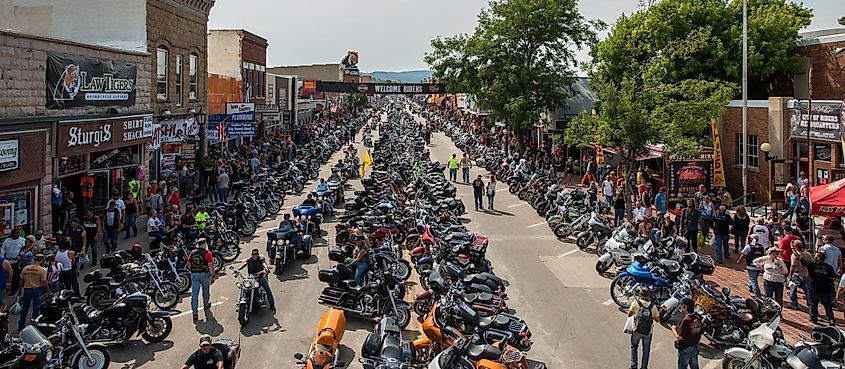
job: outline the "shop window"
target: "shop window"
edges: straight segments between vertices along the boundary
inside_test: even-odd
[[[175,68],[174,72],[175,76],[175,91],[174,101],[176,106],[182,106],[182,97],[183,91],[182,87],[183,83],[182,78],[183,77],[182,70],[182,55],[175,55]]]
[[[157,98],[159,100],[167,100],[167,68],[168,50],[161,48],[157,48],[157,66],[156,70],[157,80],[156,86]]]
[[[65,157],[60,157],[58,161],[58,175],[60,176],[72,173],[79,172],[85,169],[85,157],[82,155],[73,155]]]
[[[197,75],[197,65],[198,57],[194,54],[189,55],[189,99],[193,100],[197,99],[198,86]]]
[[[127,166],[138,165],[140,156],[139,153],[138,146],[131,146],[92,153],[91,157],[90,170],[125,167]]]
[[[23,236],[33,233],[35,226],[36,210],[34,206],[35,192],[35,188],[20,190],[0,193],[0,242],[13,232],[17,232]]]
[[[743,137],[741,133],[737,133],[735,137],[736,141],[736,165],[742,165],[742,158],[744,154],[744,148],[748,149],[747,163],[748,167],[755,168],[759,168],[759,149],[758,145],[759,139],[759,135],[748,135],[748,144],[743,146]]]

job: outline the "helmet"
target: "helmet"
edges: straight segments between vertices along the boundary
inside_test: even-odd
[[[140,254],[142,251],[142,247],[140,244],[136,243],[134,244],[133,244],[131,248],[131,252],[135,254]]]

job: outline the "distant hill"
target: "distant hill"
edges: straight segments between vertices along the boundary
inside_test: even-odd
[[[418,83],[423,80],[430,78],[432,76],[432,72],[427,70],[417,70],[413,71],[402,71],[398,72],[384,71],[375,71],[370,73],[376,81],[398,81],[404,83]]]

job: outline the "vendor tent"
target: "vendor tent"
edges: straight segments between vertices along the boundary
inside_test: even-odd
[[[845,216],[845,179],[841,179],[832,183],[813,187],[810,190],[810,199],[812,207],[812,212],[814,215],[829,216]]]

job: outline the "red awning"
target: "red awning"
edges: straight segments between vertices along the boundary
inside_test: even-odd
[[[829,184],[817,186],[810,188],[810,198],[813,215],[834,216],[845,216],[845,179],[841,179]]]

